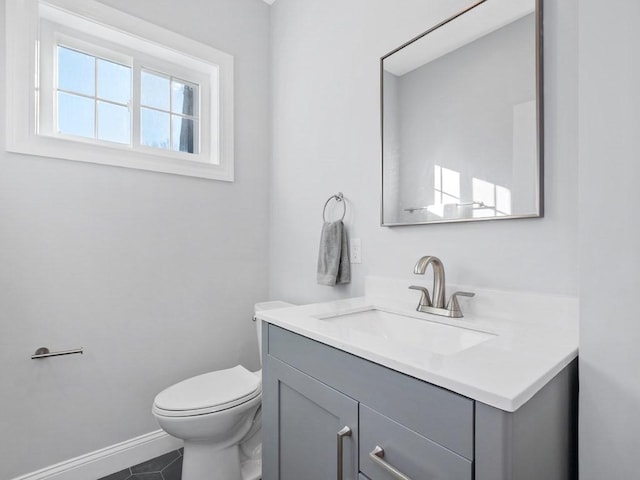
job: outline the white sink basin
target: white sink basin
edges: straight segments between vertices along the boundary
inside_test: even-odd
[[[415,352],[429,352],[442,355],[449,355],[462,351],[496,337],[494,334],[439,323],[373,308],[367,310],[355,312],[324,316],[319,318],[325,328],[333,333],[357,342],[367,344],[370,348],[382,347]]]

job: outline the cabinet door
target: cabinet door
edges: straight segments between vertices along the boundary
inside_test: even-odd
[[[358,405],[356,401],[303,373],[267,355],[263,371],[263,480],[330,480],[335,479],[358,480],[357,456],[358,448]],[[340,443],[342,446],[342,478],[338,474]],[[346,426],[351,429],[351,435],[339,437],[338,433]]]

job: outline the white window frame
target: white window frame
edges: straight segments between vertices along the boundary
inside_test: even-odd
[[[116,147],[112,143],[90,138],[67,135],[58,132],[56,127],[57,123],[57,86],[58,70],[56,50],[58,45],[81,52],[116,63],[126,65],[133,70],[133,58],[116,50],[112,50],[88,41],[78,33],[74,32],[70,35],[63,33],[67,30],[52,24],[41,24],[40,33],[40,53],[39,96],[37,100],[38,118],[36,125],[37,133],[41,135],[53,137],[91,144],[95,144],[110,147]],[[134,130],[133,109],[133,103],[129,107],[131,117],[131,130]],[[121,148],[126,149],[133,144],[125,144]],[[132,89],[136,87],[132,76]],[[49,52],[49,55],[42,55],[42,52]],[[93,94],[97,97],[97,91]]]
[[[234,180],[233,97],[233,56],[92,0],[6,0],[6,82],[6,149],[13,152],[228,181]],[[54,131],[55,65],[55,47],[60,39],[64,39],[63,43],[92,55],[121,63],[130,57],[133,70],[132,146],[59,134]],[[156,71],[199,85],[200,117],[199,153],[192,154],[148,147],[139,144],[139,83],[134,79],[139,78],[141,68]]]

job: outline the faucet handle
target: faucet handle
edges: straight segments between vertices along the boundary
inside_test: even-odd
[[[417,308],[417,310],[424,306],[432,306],[432,305],[428,289],[425,287],[413,285],[412,285],[407,288],[411,289],[421,291],[421,296],[419,304]]]
[[[460,307],[457,296],[473,297],[476,293],[458,291],[452,294],[446,308],[453,313],[452,318],[460,318],[463,316]]]

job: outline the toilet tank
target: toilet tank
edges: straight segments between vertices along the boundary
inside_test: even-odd
[[[254,312],[274,309],[285,308],[295,306],[294,304],[282,301],[277,300],[275,301],[271,301],[256,303],[254,306]],[[255,324],[256,322],[257,337],[259,349],[260,357],[260,362],[262,362],[262,331],[261,320],[254,316]]]

